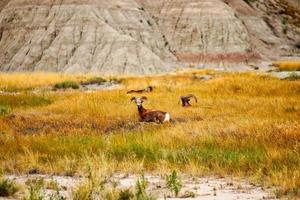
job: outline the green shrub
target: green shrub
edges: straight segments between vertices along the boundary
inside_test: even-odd
[[[11,109],[10,108],[9,106],[4,105],[0,105],[0,116],[3,116],[9,114]]]
[[[137,180],[135,190],[136,190],[135,193],[135,198],[133,199],[140,200],[152,200],[156,199],[156,198],[148,194],[147,194],[146,190],[148,183],[147,179],[145,177],[143,173],[140,178]]]
[[[120,191],[119,195],[118,200],[129,200],[133,199],[134,195],[130,189],[128,189]]]
[[[0,180],[0,196],[2,197],[6,197],[14,195],[19,189],[19,187],[14,181],[7,179],[4,179]]]
[[[107,80],[101,77],[95,77],[93,78],[92,78],[82,83],[82,85],[87,85],[96,84],[100,85],[106,82],[107,82]]]
[[[23,199],[25,200],[42,200],[46,197],[44,197],[43,189],[45,182],[44,184],[44,179],[32,179],[34,180],[29,180],[25,183],[29,186],[29,192],[28,196]]]
[[[167,186],[170,191],[174,193],[176,197],[177,197],[182,187],[181,181],[179,179],[176,171],[174,169],[173,172],[168,176],[167,177]]]
[[[77,82],[73,81],[63,81],[65,82],[61,82],[54,85],[54,89],[68,89],[70,88],[75,89],[79,89],[79,84]]]
[[[146,196],[146,194],[147,180],[145,178],[144,174],[142,174],[140,178],[137,180],[136,185],[136,198],[139,199],[140,199]]]

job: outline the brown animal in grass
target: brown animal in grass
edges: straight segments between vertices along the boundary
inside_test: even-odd
[[[191,94],[188,95],[184,96],[182,96],[180,97],[182,104],[183,107],[190,107],[191,106],[190,102],[192,98],[194,99],[197,104],[197,99],[195,95]]]
[[[136,103],[138,110],[139,115],[142,122],[155,122],[160,123],[169,122],[171,119],[170,114],[166,112],[154,110],[149,110],[144,108],[142,104],[146,99],[147,101],[147,97],[143,96],[139,98],[135,97],[131,97],[131,101]]]
[[[151,86],[148,87],[144,89],[138,90],[131,90],[126,93],[128,94],[137,93],[152,92],[153,91],[153,87]]]

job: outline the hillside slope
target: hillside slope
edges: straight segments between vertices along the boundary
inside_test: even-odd
[[[204,65],[210,63],[223,66],[232,63],[245,63],[257,61],[264,59],[272,59],[283,56],[300,54],[295,45],[300,38],[300,12],[296,2],[288,3],[282,0],[254,1],[247,3],[242,0],[114,0],[110,1],[98,0],[6,0],[0,2],[0,71],[52,71],[117,74],[149,74],[166,72],[181,64],[187,64]]]

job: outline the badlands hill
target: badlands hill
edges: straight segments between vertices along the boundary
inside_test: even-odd
[[[300,36],[300,0],[110,0],[0,0],[0,71],[54,71],[75,73],[79,72],[88,73],[123,74],[148,74],[166,72],[177,66],[189,65],[204,66],[215,64],[214,66],[231,66],[276,59],[285,56],[299,56]]]

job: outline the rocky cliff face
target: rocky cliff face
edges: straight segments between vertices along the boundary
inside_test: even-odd
[[[297,7],[298,0],[288,3],[283,0],[271,0],[267,1],[257,0],[136,0],[1,0],[0,7],[0,71],[53,71],[116,74],[148,74],[165,72],[170,70],[179,63],[192,63],[196,65],[211,63],[222,65],[229,63],[246,63],[264,59],[272,59],[284,55],[296,55],[299,51],[295,45],[300,38],[300,13]]]

